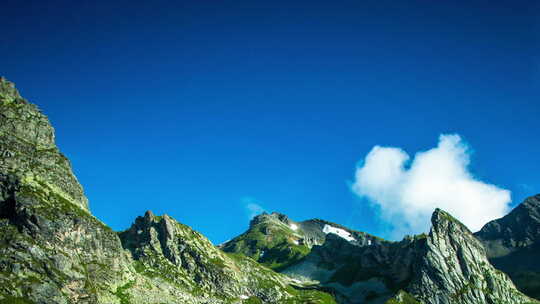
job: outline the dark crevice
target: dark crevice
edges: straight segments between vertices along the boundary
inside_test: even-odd
[[[8,196],[4,201],[0,202],[0,218],[7,219],[11,222],[15,219],[16,215],[16,209],[15,211],[16,206],[16,202],[14,198],[14,196]]]
[[[0,219],[6,219],[12,225],[16,227],[19,232],[26,232],[31,235],[34,236],[36,232],[40,229],[39,219],[26,208],[21,206],[17,199],[17,194],[20,189],[20,184],[16,176],[0,174]]]
[[[0,174],[0,218],[7,219],[11,222],[16,218],[16,206],[15,193],[19,188],[19,184],[18,180],[15,176],[11,175]]]

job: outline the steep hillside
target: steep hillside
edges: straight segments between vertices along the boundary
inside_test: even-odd
[[[485,246],[489,260],[495,267],[507,273],[512,279],[518,288],[527,295],[540,299],[540,194],[528,198],[507,215],[500,219],[489,222],[478,232],[474,234]]]
[[[129,230],[117,234],[90,213],[82,188],[72,173],[70,163],[59,151],[54,142],[54,132],[47,119],[36,107],[22,98],[12,84],[0,77],[0,303],[86,303],[90,304],[167,303],[320,303],[334,303],[331,296],[322,292],[296,290],[289,285],[290,279],[274,272],[243,256],[223,253],[197,232],[167,216],[155,216],[150,213],[138,218]]]

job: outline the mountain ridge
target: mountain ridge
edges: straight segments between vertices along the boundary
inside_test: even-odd
[[[521,291],[530,296],[535,298],[540,299],[540,261],[537,260],[540,255],[540,194],[538,194],[527,198],[519,205],[508,214],[501,218],[488,223],[479,231],[474,234],[484,245],[491,263],[497,268],[503,271],[509,275]]]
[[[308,284],[316,284],[329,290],[333,290],[342,303],[381,303],[392,300],[392,295],[399,294],[399,290],[407,290],[408,294],[426,303],[451,303],[459,298],[464,303],[490,303],[498,298],[503,298],[506,303],[524,303],[532,300],[520,294],[506,275],[492,267],[488,261],[484,247],[467,227],[442,209],[437,209],[433,212],[431,233],[426,235],[409,236],[398,242],[387,241],[373,238],[373,242],[360,242],[332,233],[327,234],[324,241],[318,240],[301,257],[292,259],[292,263],[274,269]],[[258,237],[250,239],[252,230],[262,231],[267,238],[271,238],[277,231],[290,233],[289,238],[299,230],[271,228],[277,223],[283,226],[300,225],[283,214],[277,213],[267,214],[265,213],[254,218],[246,232],[226,243],[222,250],[242,253],[244,247],[237,244],[251,244],[252,251],[247,254],[265,264],[266,260],[258,258],[260,252],[266,253],[274,244]],[[354,231],[327,221],[316,220],[316,222],[336,225],[348,231]],[[278,249],[285,252],[294,245],[288,242],[289,247],[285,246]],[[451,248],[452,255],[445,254]],[[415,265],[423,265],[419,271]],[[429,269],[440,269],[435,272]]]
[[[275,212],[269,213],[263,213],[254,217],[250,222],[248,230],[240,235],[218,246],[226,252],[241,253],[254,259],[275,270],[280,270],[289,266],[304,257],[313,246],[323,244],[328,234],[337,234],[343,237],[348,238],[362,245],[380,242],[388,242],[380,238],[363,232],[350,229],[344,226],[328,221],[320,219],[311,219],[298,222],[292,220],[287,216],[281,213]]]
[[[337,224],[318,219],[296,222],[279,213],[261,215],[250,224],[254,239],[249,234],[238,237],[218,248],[200,233],[166,215],[157,216],[150,212],[136,218],[127,230],[116,232],[92,215],[82,188],[72,171],[70,162],[54,144],[54,128],[38,108],[22,98],[12,83],[0,77],[0,229],[0,303],[89,304],[184,303],[203,304],[278,303],[349,304],[361,302],[370,303],[404,303],[449,304],[458,301],[465,304],[482,303],[537,303],[518,291],[504,273],[494,269],[488,261],[484,247],[465,226],[444,211],[434,210],[431,234],[410,237],[398,242],[386,241],[366,233],[352,230]],[[226,247],[240,244],[228,251]]]
[[[46,117],[34,106],[22,98],[12,83],[0,77],[0,140],[2,155],[0,162],[0,303],[88,304],[171,303],[215,304],[250,303],[334,303],[330,295],[316,291],[294,289],[286,276],[273,272],[248,258],[224,253],[212,245],[209,240],[189,227],[181,224],[168,216],[154,216],[149,213],[134,222],[135,233],[114,231],[91,214],[81,186],[73,174],[70,163],[60,152],[54,142],[54,130]]]

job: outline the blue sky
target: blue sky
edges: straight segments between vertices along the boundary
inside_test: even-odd
[[[178,1],[130,2],[26,1],[7,1],[3,2],[1,14],[0,74],[15,82],[24,97],[37,104],[49,116],[57,132],[57,144],[70,159],[89,199],[92,213],[116,230],[125,229],[147,209],[170,215],[201,232],[217,244],[242,232],[248,226],[248,202],[256,202],[266,210],[284,212],[294,219],[323,218],[375,234],[390,236],[388,225],[368,202],[351,191],[356,167],[375,145],[399,147],[411,155],[435,147],[440,134],[459,134],[471,147],[470,172],[478,179],[511,191],[513,206],[527,196],[540,192],[539,94],[540,90],[539,5],[533,1],[284,1]]]

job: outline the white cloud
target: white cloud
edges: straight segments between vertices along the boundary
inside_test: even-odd
[[[242,199],[242,201],[245,205],[246,211],[247,209],[249,219],[251,219],[256,216],[266,211],[261,205],[261,203],[257,200],[251,197],[246,197]]]
[[[425,232],[429,230],[431,213],[437,207],[447,211],[465,224],[471,231],[477,231],[487,222],[505,215],[509,211],[510,191],[476,180],[468,170],[470,159],[468,146],[464,143],[459,135],[441,135],[437,147],[426,151],[417,153],[412,161],[407,153],[399,148],[375,146],[367,155],[362,165],[357,168],[354,184],[352,186],[353,191],[361,197],[365,197],[376,206],[380,207],[382,218],[391,225],[394,231],[394,237],[415,233]]]

